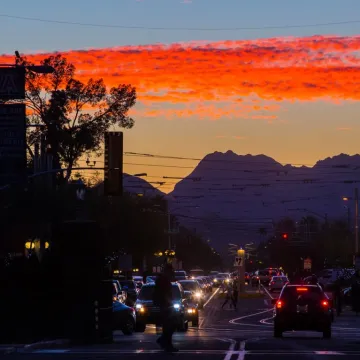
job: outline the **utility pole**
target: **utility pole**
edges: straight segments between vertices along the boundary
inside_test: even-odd
[[[357,255],[359,251],[359,239],[358,218],[358,188],[355,188],[355,255]]]
[[[168,227],[168,249],[171,250],[172,243],[171,238],[171,215],[169,211],[169,207],[167,205],[167,211]]]

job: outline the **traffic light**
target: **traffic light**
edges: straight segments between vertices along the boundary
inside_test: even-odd
[[[287,233],[283,233],[282,236],[283,239],[286,240],[288,239],[288,234]]]

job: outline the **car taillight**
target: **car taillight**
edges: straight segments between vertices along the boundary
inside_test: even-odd
[[[270,284],[272,285],[275,284],[274,280],[273,282],[272,280]]]
[[[325,300],[324,299],[321,303],[323,307],[328,307],[329,306],[329,302]]]
[[[281,309],[283,304],[282,301],[278,300],[276,303],[276,307],[277,309]]]

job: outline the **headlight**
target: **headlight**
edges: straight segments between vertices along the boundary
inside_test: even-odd
[[[217,282],[218,280],[216,278],[212,281]]]
[[[226,279],[225,282],[228,283],[230,282],[230,279]]]
[[[192,314],[196,312],[196,310],[191,308],[190,308],[186,311],[190,314]]]
[[[174,308],[177,309],[181,308],[180,307],[180,305],[178,304],[174,304]]]
[[[196,297],[200,298],[202,295],[202,293],[200,292],[196,292],[195,294],[195,298]]]
[[[136,309],[139,310],[143,308],[144,307],[140,304],[136,304]]]

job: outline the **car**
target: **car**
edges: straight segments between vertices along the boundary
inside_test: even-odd
[[[178,281],[178,282],[183,288],[185,292],[189,292],[189,299],[192,303],[196,304],[201,308],[202,308],[204,304],[206,299],[205,296],[206,296],[204,292],[199,284],[197,280],[180,280],[182,281]]]
[[[136,332],[145,332],[147,324],[152,324],[161,325],[161,317],[160,308],[154,305],[153,300],[155,287],[155,283],[144,284],[139,293],[138,298],[135,304],[136,316]],[[181,285],[177,283],[172,283],[172,302],[174,319],[176,320],[178,331],[188,331],[188,324],[187,313],[189,306],[188,301]]]
[[[288,331],[315,331],[322,332],[324,338],[331,338],[332,331],[331,306],[330,301],[326,294],[319,285],[304,285],[286,284],[283,288],[278,299],[273,299],[272,302],[274,305],[274,337],[282,337],[283,332]]]
[[[135,281],[131,280],[122,280],[121,279],[120,284],[122,288],[126,293],[127,295],[126,304],[132,306],[133,306],[137,298],[138,293],[138,289],[136,285]]]
[[[122,303],[116,300],[113,300],[113,310],[114,326],[114,330],[121,330],[124,335],[131,335],[134,333],[136,324],[136,313],[134,308],[129,307]]]
[[[273,276],[270,281],[269,286],[269,291],[272,292],[276,290],[281,290],[285,284],[286,284],[290,281],[289,280],[286,276]]]

